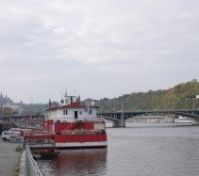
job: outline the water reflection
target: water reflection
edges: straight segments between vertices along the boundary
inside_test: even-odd
[[[38,161],[38,163],[44,175],[50,175],[61,176],[59,175],[66,176],[71,175],[80,176],[89,175],[93,176],[106,175],[106,168],[107,154],[107,150],[105,149],[93,149],[89,150],[62,150],[58,151],[60,152],[58,157],[51,161]]]

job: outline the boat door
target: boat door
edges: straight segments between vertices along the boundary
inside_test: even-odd
[[[74,111],[74,115],[75,119],[78,119],[78,111]]]

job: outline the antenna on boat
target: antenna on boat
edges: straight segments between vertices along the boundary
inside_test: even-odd
[[[49,98],[49,108],[53,107],[52,106],[51,100]]]
[[[67,87],[66,90],[64,94],[64,99],[63,104],[67,104],[68,103],[67,96]]]
[[[67,96],[67,87],[64,95],[65,99]]]

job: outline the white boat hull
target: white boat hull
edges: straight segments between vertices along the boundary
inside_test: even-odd
[[[105,147],[103,148],[107,147],[107,142],[68,142],[66,143],[57,143],[55,144],[56,148],[96,148]]]

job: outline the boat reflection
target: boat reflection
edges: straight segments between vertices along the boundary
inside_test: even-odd
[[[89,175],[93,176],[104,175],[106,174],[106,169],[107,153],[107,149],[94,149],[90,150],[59,150],[59,156],[54,159],[50,161],[38,161],[39,166],[41,170],[44,175],[50,175],[61,176],[59,175],[66,176],[71,175],[80,176]],[[51,166],[50,167],[50,169],[48,166],[48,170],[45,170],[45,165]]]

